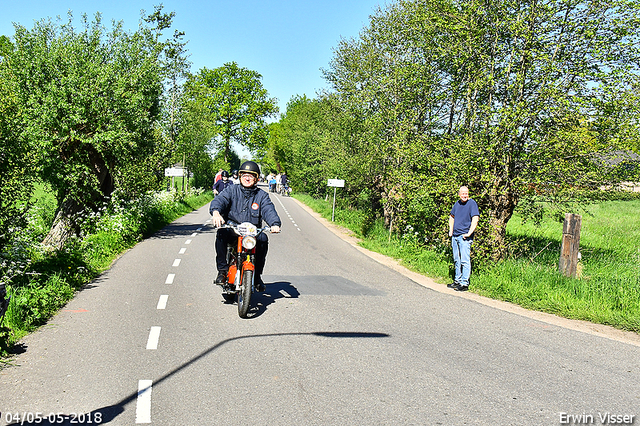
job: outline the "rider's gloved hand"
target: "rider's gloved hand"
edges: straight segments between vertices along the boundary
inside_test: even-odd
[[[270,228],[270,232],[273,233],[279,233],[280,231],[280,226],[271,226]]]

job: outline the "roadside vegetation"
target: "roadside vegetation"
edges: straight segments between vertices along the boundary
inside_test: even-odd
[[[497,262],[483,260],[472,257],[473,269],[470,290],[484,296],[514,303],[528,309],[551,313],[564,317],[608,325],[624,330],[640,332],[640,249],[637,242],[640,238],[640,231],[634,218],[640,217],[640,197],[633,194],[620,194],[626,200],[595,201],[586,205],[582,215],[580,276],[576,278],[564,277],[558,270],[563,223],[549,216],[537,224],[530,220],[524,221],[518,211],[509,223],[507,234],[510,250],[506,258]],[[367,249],[395,258],[410,269],[427,276],[444,285],[451,282],[453,273],[451,247],[445,241],[439,246],[425,247],[424,236],[408,226],[400,234],[390,234],[380,219],[368,228],[368,232],[362,233],[362,224],[367,216],[362,212],[344,206],[336,210],[334,222],[353,231],[361,240],[360,244]],[[308,205],[328,220],[332,217],[332,200],[319,199],[296,193],[296,198]]]
[[[329,87],[314,100],[301,95],[292,99],[280,121],[270,125],[269,154],[286,172],[296,190],[319,198],[327,194],[327,179],[345,179],[341,195],[349,205],[365,213],[365,227],[383,217],[385,227],[401,237],[409,227],[424,237],[426,246],[437,244],[448,219],[441,206],[455,203],[460,185],[468,186],[485,217],[484,226],[478,230],[474,243],[477,253],[496,261],[507,258],[512,249],[506,232],[517,206],[521,214],[539,220],[541,210],[550,204],[569,212],[582,202],[575,189],[592,192],[604,187],[615,188],[623,181],[640,182],[639,94],[640,58],[640,4],[628,2],[552,1],[543,3],[475,2],[463,0],[402,0],[380,6],[357,37],[340,41],[327,68],[322,70]]]
[[[346,183],[339,191],[337,221],[361,236],[363,246],[402,260],[408,267],[446,283],[452,277],[451,255],[447,232],[449,211],[461,186],[467,186],[482,215],[474,237],[472,289],[478,293],[558,315],[608,324],[627,330],[640,331],[637,238],[638,198],[618,190],[630,182],[640,182],[640,98],[638,88],[640,72],[640,4],[620,0],[604,3],[551,1],[543,3],[477,2],[462,0],[401,0],[378,7],[358,36],[340,41],[323,73],[329,87],[313,99],[301,95],[292,98],[279,122],[270,123],[267,158],[286,172],[296,193],[310,195],[302,199],[330,218],[333,188],[327,188],[327,179],[342,179]],[[567,278],[557,273],[564,212],[582,214],[580,278]]]
[[[253,152],[259,149],[266,136],[266,118],[277,112],[276,102],[262,86],[260,74],[232,63],[191,74],[184,32],[172,29],[174,12],[165,13],[161,4],[149,14],[143,11],[135,30],[126,30],[123,22],[104,23],[99,10],[91,17],[85,14],[78,20],[68,13],[67,19],[35,17],[31,29],[15,22],[13,35],[0,35],[0,308],[10,296],[8,308],[0,326],[0,357],[8,354],[20,338],[45,323],[85,284],[106,269],[117,256],[151,233],[210,200],[209,191],[195,188],[211,188],[218,169],[236,170],[243,160],[230,146],[242,146]]]
[[[77,219],[82,229],[81,234],[69,240],[62,250],[52,251],[42,243],[53,222],[55,209],[55,198],[40,185],[34,196],[34,204],[28,215],[27,225],[23,228],[12,229],[14,239],[6,249],[2,267],[7,272],[2,279],[7,286],[11,301],[0,329],[0,356],[6,356],[17,341],[25,335],[41,326],[71,299],[77,291],[108,268],[115,259],[125,251],[174,220],[202,206],[211,200],[210,191],[194,190],[183,192],[174,190],[164,191],[151,191],[134,200],[124,200],[115,192],[112,199],[96,212],[84,213]]]

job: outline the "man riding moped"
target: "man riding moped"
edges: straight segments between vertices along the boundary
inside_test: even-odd
[[[263,220],[270,226],[272,234],[280,232],[281,221],[268,194],[257,187],[260,170],[258,164],[252,161],[245,161],[239,170],[240,185],[231,185],[223,191],[211,202],[209,210],[212,217],[212,224],[218,228],[228,220],[238,223],[249,222],[260,228]],[[219,228],[217,232],[215,245],[216,251],[216,265],[218,273],[215,283],[222,284],[226,282],[229,265],[227,265],[226,252],[228,243],[234,243],[237,239],[237,235],[229,228]],[[255,271],[254,282],[258,291],[264,291],[264,284],[261,277],[265,264],[268,247],[268,239],[266,233],[262,233],[257,236],[255,263]]]

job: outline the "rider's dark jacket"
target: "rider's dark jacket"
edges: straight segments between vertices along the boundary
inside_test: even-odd
[[[246,188],[240,184],[235,185],[231,185],[217,195],[211,203],[209,209],[211,215],[215,209],[221,214],[225,221],[232,221],[238,223],[249,222],[261,228],[263,219],[270,226],[281,226],[281,221],[271,200],[269,194],[255,186],[251,188]]]
[[[230,179],[226,179],[225,181],[224,177],[214,184],[213,189],[219,193],[220,193],[231,185],[233,185],[233,183]]]

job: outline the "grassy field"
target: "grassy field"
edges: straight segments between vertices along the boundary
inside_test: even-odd
[[[518,215],[513,216],[507,230],[513,255],[498,264],[475,268],[472,274],[471,291],[489,297],[514,303],[529,309],[551,313],[568,318],[586,320],[640,333],[640,244],[640,228],[637,224],[640,213],[640,200],[627,201],[607,201],[590,204],[582,217],[580,248],[582,259],[579,266],[581,273],[579,279],[567,278],[558,273],[558,266],[563,224],[549,219],[537,227],[529,222],[524,224]],[[366,248],[400,260],[410,269],[431,277],[443,284],[451,282],[452,258],[450,249],[444,249],[440,252],[425,250],[412,235],[390,238],[385,228],[379,222],[360,244]],[[355,211],[336,211],[336,223],[351,229],[358,235],[363,215]],[[331,201],[316,200],[304,195],[295,196],[327,218],[331,219]]]

